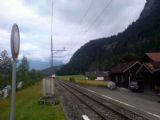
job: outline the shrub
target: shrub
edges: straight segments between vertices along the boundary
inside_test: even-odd
[[[71,82],[75,82],[75,78],[74,77],[70,77],[69,80]]]
[[[95,80],[97,78],[95,76],[91,76],[90,79],[91,80]]]

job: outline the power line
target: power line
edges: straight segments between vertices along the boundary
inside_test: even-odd
[[[105,11],[107,8],[108,10],[108,8],[112,2],[114,0],[110,0],[105,6],[102,10],[97,16],[92,23],[92,26],[89,26],[84,32],[85,37],[84,38],[86,37],[87,33],[90,29],[93,25],[94,27],[94,25]],[[93,0],[90,2],[90,4],[88,8],[83,16],[81,20],[80,25],[82,25],[83,22],[85,18],[88,14],[88,13],[92,6],[93,2]],[[77,42],[73,45],[74,47],[70,49],[70,51],[74,49],[77,45],[76,46],[74,45],[78,43]],[[79,29],[80,27],[80,26],[78,27]],[[71,55],[73,54],[68,54]]]
[[[80,27],[87,16],[92,6],[93,2],[93,0],[91,0],[91,1],[88,8],[87,9],[81,20],[80,25]]]
[[[80,29],[83,23],[89,12],[93,4],[93,0],[91,0],[89,5],[86,10],[86,11],[82,17],[80,21],[79,25],[76,30],[76,32]],[[72,35],[69,39],[71,40],[72,39]],[[70,49],[67,54],[69,53],[69,51],[73,50],[71,49]]]
[[[90,4],[88,8],[82,18],[80,24],[78,28],[79,30],[81,27],[83,22],[87,16],[93,4],[93,0],[91,0]],[[72,49],[71,48],[71,50],[72,50]]]
[[[105,11],[107,8],[108,10],[108,8],[112,2],[114,0],[110,0],[105,6],[102,10],[97,16],[92,23],[92,26],[88,26],[90,27],[88,28],[84,31],[84,39],[86,37],[87,33],[90,29],[93,25],[94,27],[93,23],[94,25]],[[71,49],[71,50],[75,48],[76,46]],[[76,44],[77,44],[77,43],[76,42]]]
[[[85,34],[89,31],[91,27],[94,26],[93,23],[94,25],[105,11],[107,8],[108,10],[108,8],[112,2],[114,0],[110,0],[105,6],[100,13],[95,19],[92,24],[92,26],[91,25],[87,30],[86,28]]]
[[[89,6],[87,8],[85,13],[82,17],[79,23],[79,25],[76,30],[76,32],[80,29],[83,23],[83,22],[87,16],[92,6],[93,2],[93,0],[91,0]],[[70,39],[72,38],[71,36]]]
[[[92,23],[91,26],[89,26],[84,32],[85,37],[87,33],[89,31],[92,26],[94,26],[94,25],[105,11],[107,8],[108,10],[108,8],[112,2],[114,0],[110,0],[105,6],[102,10],[97,16]]]

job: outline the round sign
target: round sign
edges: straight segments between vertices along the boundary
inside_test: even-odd
[[[12,57],[14,61],[17,60],[19,54],[20,42],[20,38],[19,29],[17,24],[14,24],[12,28],[11,35],[11,47]]]

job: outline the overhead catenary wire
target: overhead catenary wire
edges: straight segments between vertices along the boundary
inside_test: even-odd
[[[84,38],[86,38],[87,33],[92,27],[93,25],[94,27],[94,25],[98,20],[104,13],[106,10],[107,9],[108,9],[110,5],[113,1],[114,0],[111,0],[108,2],[107,3],[102,10],[95,18],[93,22],[92,21],[91,26],[88,27],[84,32],[83,35],[84,33]],[[70,49],[70,51],[77,47],[76,43],[77,45],[77,42],[73,45],[74,47]]]
[[[79,28],[80,28],[83,22],[87,16],[93,4],[93,0],[91,0],[89,6],[86,11],[81,20]]]
[[[89,5],[86,10],[86,11],[83,15],[79,23],[79,25],[76,30],[76,32],[80,29],[83,23],[89,12],[92,7],[93,3],[94,0],[91,0]],[[69,52],[70,51],[72,50],[72,47],[67,53],[67,57]],[[72,39],[72,35],[69,39],[70,41]],[[70,53],[70,55],[71,55],[71,54]],[[72,53],[72,55],[73,55],[73,54]],[[65,56],[66,56],[66,55],[65,54]]]
[[[93,0],[91,0],[89,5],[86,10],[86,11],[82,17],[79,23],[79,26],[75,28],[77,28],[76,31],[77,32],[81,27],[83,23],[89,12],[92,6],[93,2]],[[72,35],[70,38],[71,41],[72,37]],[[73,31],[74,31],[74,30],[73,29]]]
[[[93,25],[94,26],[94,25],[105,11],[107,8],[108,10],[108,8],[112,2],[114,0],[110,0],[105,6],[102,10],[97,16],[94,20],[91,25],[92,25],[92,26],[90,26],[85,30],[84,34],[86,34],[92,27]]]
[[[93,27],[94,25],[105,11],[107,8],[108,10],[108,8],[112,2],[114,0],[111,0],[108,2],[107,3],[102,10],[95,18],[94,20],[89,27],[85,30],[83,34],[84,38],[86,38],[87,32],[91,29],[92,25]],[[70,50],[72,50],[76,47],[78,46],[73,45],[74,47]],[[77,44],[76,42],[75,44]]]
[[[109,3],[108,1],[106,5],[105,3],[105,5],[101,12],[96,16],[94,20],[91,24],[91,26],[90,26],[85,30],[83,34],[85,39],[85,36],[86,38],[87,33],[94,25],[104,13],[106,10],[107,8],[108,10],[108,8],[113,1],[114,0],[110,0]],[[86,12],[82,18],[82,20],[80,24],[81,26],[83,22],[85,17],[88,15],[90,9],[91,9],[93,1],[91,1],[91,3],[88,8]],[[71,48],[70,51],[77,47],[77,44],[76,46],[77,42],[76,41],[74,45],[71,46],[75,46]],[[74,55],[72,54],[67,54],[70,55]],[[64,56],[66,56],[65,54]],[[79,27],[80,29],[80,26]],[[58,57],[58,56],[57,55],[57,57]]]

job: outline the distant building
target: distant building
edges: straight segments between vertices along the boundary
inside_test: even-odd
[[[110,80],[109,73],[108,71],[97,71],[93,72],[86,72],[85,77],[86,75],[86,79],[87,79],[94,80],[92,79],[97,80]]]
[[[135,62],[132,62],[120,64],[117,66],[111,69],[110,73],[111,81],[115,82],[116,84],[116,86],[121,87],[128,88],[129,84],[133,79],[134,78],[135,78],[137,70],[138,70],[141,65],[141,63],[137,61],[133,61]]]

